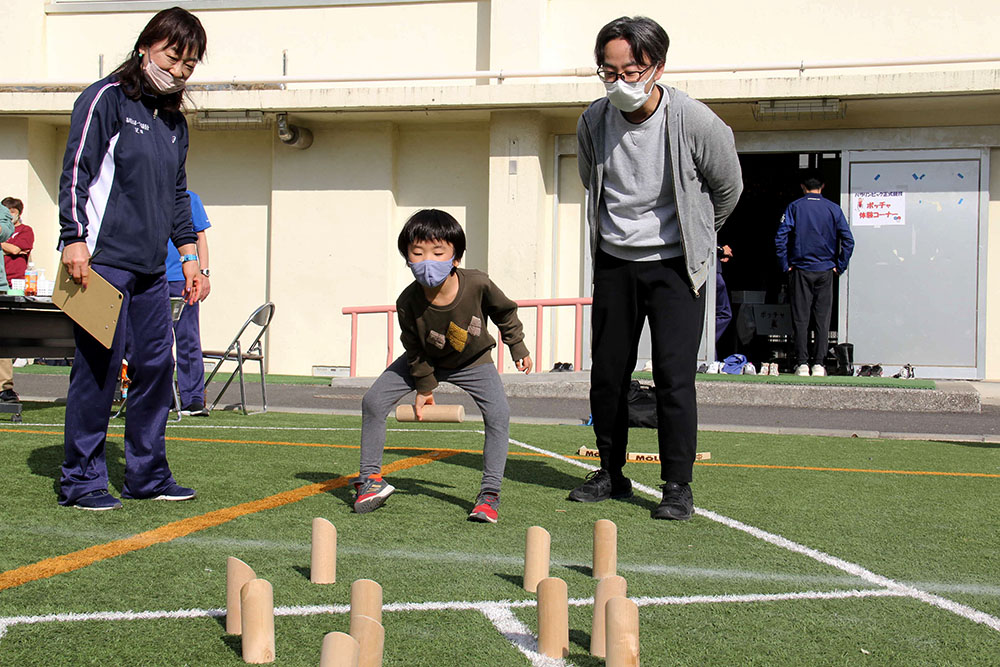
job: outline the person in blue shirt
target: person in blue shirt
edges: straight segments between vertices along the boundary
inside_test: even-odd
[[[814,377],[827,375],[823,364],[828,342],[835,276],[845,274],[854,248],[854,239],[842,210],[838,205],[822,196],[824,184],[818,173],[807,171],[803,173],[801,184],[804,196],[789,204],[779,224],[775,244],[781,270],[789,275],[796,375],[807,376],[811,373]],[[810,323],[814,326],[815,336],[812,348],[808,346]]]
[[[199,318],[199,302],[185,305],[180,316],[173,326],[176,349],[176,366],[178,389],[182,415],[206,416],[204,374]],[[209,255],[206,231],[211,225],[200,196],[189,190],[193,228],[197,236],[197,252],[202,280],[200,300],[204,300],[210,292],[210,282]],[[166,275],[170,297],[183,297],[185,282],[180,255],[175,246],[167,242]]]

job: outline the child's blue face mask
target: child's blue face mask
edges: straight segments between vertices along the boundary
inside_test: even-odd
[[[447,279],[451,272],[453,267],[453,259],[439,260],[428,259],[417,262],[408,262],[407,264],[410,268],[416,281],[425,287],[432,288],[440,286]]]

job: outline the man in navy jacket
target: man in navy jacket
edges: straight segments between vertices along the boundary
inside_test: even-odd
[[[827,347],[835,274],[842,275],[847,269],[854,246],[854,240],[846,219],[840,207],[821,195],[824,184],[817,173],[805,171],[801,183],[804,196],[788,205],[779,225],[775,241],[778,259],[783,272],[789,272],[796,375],[809,376],[811,363],[813,377],[826,375],[823,363]],[[815,338],[811,351],[808,347],[810,319],[815,327]]]

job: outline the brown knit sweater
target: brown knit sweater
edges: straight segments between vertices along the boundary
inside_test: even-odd
[[[452,370],[469,366],[492,363],[491,350],[497,343],[486,331],[486,317],[490,319],[498,326],[502,341],[509,346],[513,360],[520,360],[530,354],[523,342],[523,327],[517,315],[517,307],[482,271],[456,268],[459,281],[458,294],[448,306],[435,306],[428,302],[419,283],[414,282],[401,293],[396,302],[397,312],[401,330],[400,337],[406,352],[409,369],[419,391],[425,393],[433,390],[438,383],[434,375],[435,368]]]

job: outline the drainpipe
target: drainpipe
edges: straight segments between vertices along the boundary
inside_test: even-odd
[[[287,123],[287,113],[281,113],[277,115],[277,122],[278,138],[286,145],[297,149],[304,150],[310,147],[313,142],[313,134],[309,129],[299,126],[294,125]]]

